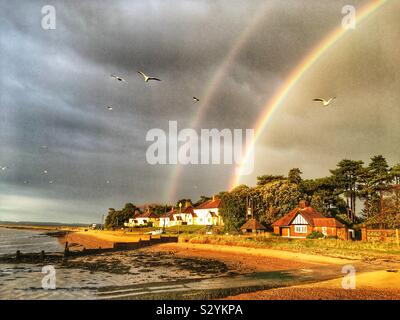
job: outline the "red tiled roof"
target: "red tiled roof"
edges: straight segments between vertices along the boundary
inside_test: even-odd
[[[345,227],[343,224],[334,218],[314,218],[314,226],[319,227]]]
[[[317,212],[314,208],[310,207],[306,207],[302,209],[300,208],[296,208],[278,220],[274,223],[273,222],[273,226],[289,226],[290,224],[294,219],[299,212],[307,222],[312,226],[314,226],[314,219],[323,218],[325,218],[321,213]]]
[[[212,209],[219,208],[220,204],[221,204],[221,200],[219,199],[215,199],[213,200],[209,200],[205,202],[194,209]]]

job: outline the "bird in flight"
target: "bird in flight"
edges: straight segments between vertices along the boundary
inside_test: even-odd
[[[53,184],[54,182],[55,181],[51,180],[50,179],[49,184]]]
[[[197,97],[193,97],[193,99],[195,102],[199,102],[200,101]]]
[[[126,80],[120,77],[113,74],[112,73],[111,77],[118,81],[122,82],[126,82]]]
[[[7,166],[0,166],[0,169],[3,171],[5,171],[9,169],[9,167]]]
[[[43,174],[48,174],[48,172],[49,171],[45,170],[44,169]]]
[[[333,102],[336,98],[337,97],[333,97],[331,98],[327,100],[326,100],[322,98],[317,98],[313,99],[313,101],[320,102],[321,102],[324,107],[326,107],[333,103]]]
[[[161,80],[155,77],[147,76],[144,72],[140,71],[137,72],[142,75],[144,79],[145,82],[147,82],[151,80],[160,81],[161,81]]]
[[[112,111],[113,109],[113,107],[112,106],[108,106],[107,109],[108,111]]]

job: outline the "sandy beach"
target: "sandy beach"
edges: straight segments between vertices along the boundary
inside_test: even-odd
[[[374,264],[366,264],[358,260],[352,260],[274,250],[266,249],[222,246],[199,244],[176,243],[160,245],[145,249],[149,251],[172,251],[178,256],[209,257],[221,261],[232,267],[237,267],[243,272],[260,272],[290,269],[304,269],[323,266],[337,271],[337,278],[325,281],[319,281],[308,284],[275,289],[264,290],[227,297],[226,299],[241,300],[301,300],[338,299],[369,299],[373,300],[380,299],[400,300],[400,265],[377,260]],[[356,273],[356,289],[342,289],[343,274],[341,272],[341,265],[353,265],[362,272]],[[363,271],[370,269],[384,269],[376,271]]]
[[[120,299],[135,299],[138,292],[150,299],[159,297],[150,294],[152,285],[157,289],[160,285],[166,288],[161,294],[170,294],[162,297],[176,299],[185,299],[194,297],[194,293],[205,299],[259,299],[264,300],[329,299],[400,299],[400,266],[398,262],[381,259],[368,261],[358,258],[345,258],[271,249],[209,244],[201,244],[186,242],[179,242],[154,245],[134,250],[71,257],[64,261],[60,255],[53,260],[60,274],[65,274],[65,288],[69,285],[68,279],[73,280],[75,293],[81,281],[91,284],[85,288],[91,298]],[[112,248],[115,242],[136,242],[140,239],[149,239],[149,235],[138,234],[115,231],[78,230],[74,231],[65,230],[54,234],[63,246],[67,241],[70,250],[79,251],[84,249]],[[346,290],[342,288],[342,268],[346,265],[354,266],[356,270],[356,289]],[[66,296],[75,298],[70,289],[65,289]],[[174,290],[180,291],[178,296],[171,295]],[[15,287],[10,281],[8,291]],[[9,277],[12,282],[13,276],[3,275],[3,279]],[[82,297],[89,297],[87,293]]]
[[[71,249],[82,249],[83,247],[87,249],[112,248],[115,242],[138,242],[140,238],[141,240],[149,239],[149,236],[147,235],[134,234],[128,235],[121,231],[106,231],[89,230],[85,231],[80,231],[68,232],[63,236],[58,239],[64,246],[67,241]]]
[[[337,274],[337,278],[325,281],[318,281],[308,284],[260,291],[228,297],[227,299],[400,299],[400,271],[400,264],[378,260],[367,264],[359,259],[348,259],[269,249],[205,244],[181,243],[162,244],[142,249],[140,250],[147,253],[171,253],[178,257],[209,259],[220,261],[227,265],[230,270],[240,274],[259,272],[266,272],[297,269],[306,270],[318,268],[324,268]],[[80,243],[88,248],[96,248],[100,246],[110,246],[113,241],[135,241],[135,236],[127,236],[122,233],[108,233],[92,231],[90,232],[79,232],[68,235],[69,241]],[[342,288],[341,282],[343,278],[340,267],[351,264],[357,267],[356,281],[357,285],[355,290],[346,290]]]

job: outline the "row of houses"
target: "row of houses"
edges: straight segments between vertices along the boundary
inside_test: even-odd
[[[350,239],[354,237],[354,231],[349,229],[335,218],[325,216],[309,206],[308,202],[301,200],[296,208],[272,224],[274,234],[284,237],[291,238],[305,238],[314,231],[318,231],[327,236],[336,237],[342,239]],[[153,213],[148,209],[144,214],[137,214],[128,221],[125,225],[127,227],[144,226],[150,223],[154,226],[163,228],[180,225],[187,225],[222,226],[224,223],[219,211],[221,203],[220,199],[213,197],[213,199],[207,201],[197,207],[193,207],[189,201],[182,207],[178,210],[173,208],[165,214],[160,216]],[[241,229],[243,233],[258,233],[263,232],[267,229],[259,223],[256,219],[248,219]]]
[[[191,201],[186,201],[185,205],[179,209],[172,208],[171,210],[163,215],[159,216],[155,214],[149,209],[144,213],[135,215],[124,225],[128,227],[144,226],[150,223],[154,226],[163,228],[180,225],[202,225],[207,226],[211,225],[218,226],[223,226],[223,221],[219,213],[221,201],[220,199],[213,197],[213,198],[194,208],[190,202]]]

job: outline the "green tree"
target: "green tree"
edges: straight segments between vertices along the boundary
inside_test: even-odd
[[[247,202],[250,195],[251,191],[249,187],[244,185],[240,185],[232,190],[231,192],[226,192],[223,196],[221,200],[220,213],[223,219],[224,223],[224,227],[226,231],[239,231],[240,227],[244,224],[246,218],[246,214]]]
[[[344,159],[337,164],[337,168],[333,170],[330,170],[333,178],[338,187],[338,191],[344,195],[346,199],[346,203],[348,208],[348,214],[351,221],[355,222],[356,214],[356,200],[358,196],[358,186],[361,181],[361,174],[363,170],[363,161],[357,161]]]
[[[123,209],[121,210],[116,211],[114,208],[110,208],[107,216],[105,220],[105,225],[106,229],[115,229],[119,228],[124,227],[124,223],[128,221],[131,217],[132,218],[135,213],[138,209],[137,207],[130,203],[127,203]]]
[[[257,179],[257,184],[258,186],[262,186],[268,183],[277,181],[281,181],[287,179],[282,175],[264,175],[262,176],[258,176]]]
[[[293,209],[297,206],[302,195],[300,191],[299,185],[283,180],[268,183],[260,188],[260,192],[262,197],[264,208],[264,216],[262,220],[265,224],[269,224],[278,218],[284,215]]]
[[[299,184],[302,182],[301,174],[302,174],[301,170],[298,168],[293,168],[289,171],[288,176],[288,180],[290,183]]]
[[[375,198],[375,201],[371,204],[375,206],[372,208],[377,214],[382,210],[382,206],[383,196],[384,191],[389,189],[391,185],[392,177],[389,171],[389,167],[387,161],[382,155],[371,157],[371,161],[368,166],[368,183],[370,192],[373,199]]]
[[[346,204],[340,196],[341,192],[334,178],[332,177],[326,177],[322,178],[303,180],[300,185],[301,192],[303,198],[309,201],[310,205],[320,212],[325,213],[329,213],[333,216],[341,212],[345,212],[346,208]]]
[[[400,164],[395,164],[390,170],[390,175],[392,179],[393,184],[398,185],[400,185]]]

